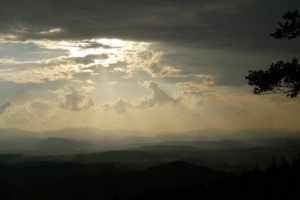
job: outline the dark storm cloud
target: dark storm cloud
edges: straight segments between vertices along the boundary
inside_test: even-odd
[[[183,45],[188,45],[220,47],[244,49],[255,48],[267,48],[272,49],[272,44],[268,42],[269,34],[274,31],[284,12],[296,9],[300,7],[300,2],[297,0],[289,0],[285,1],[279,0],[232,0],[228,1],[218,0],[180,0],[176,1],[170,0],[128,0],[124,1],[102,0],[88,0],[84,1],[80,0],[17,0],[13,1],[9,0],[2,0],[0,8],[0,33],[4,38],[16,40],[39,39],[51,39],[55,40],[64,39],[84,39],[104,37],[148,41],[157,41]],[[11,35],[15,35],[18,38],[12,38]],[[92,48],[96,44],[91,44]]]
[[[172,45],[165,45],[159,44],[157,45],[152,45],[156,51],[168,51],[172,48],[173,52],[161,56],[159,61],[160,65],[165,66],[165,65],[173,67],[174,71],[179,71],[182,77],[163,77],[166,82],[172,83],[198,81],[202,80],[201,76],[203,75],[214,78],[215,85],[230,86],[238,86],[246,84],[244,76],[251,70],[265,69],[269,67],[271,63],[281,59],[285,61],[291,60],[296,55],[298,55],[297,51],[289,54],[287,53],[285,48],[278,48],[279,51],[283,51],[279,54],[266,51],[261,53],[259,48],[257,52],[250,52],[252,53],[241,51],[227,51],[223,49],[197,48],[192,48],[180,47]]]

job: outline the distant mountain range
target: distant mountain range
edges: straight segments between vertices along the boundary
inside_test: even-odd
[[[261,147],[265,147],[291,145],[297,146],[300,135],[300,131],[289,130],[265,129],[251,129],[234,131],[220,130],[201,130],[185,132],[165,133],[155,133],[120,130],[114,130],[106,131],[93,128],[82,128],[70,128],[48,131],[33,132],[16,129],[0,129],[0,153],[17,153],[35,155],[74,155],[80,153],[86,153],[121,150],[152,152],[157,153],[164,153],[169,152],[181,154],[187,154],[190,152],[196,152],[200,150],[234,150]]]
[[[193,141],[197,140],[206,141],[218,140],[227,139],[240,139],[263,138],[267,138],[282,137],[286,138],[293,137],[300,137],[300,130],[278,129],[253,129],[231,130],[206,129],[200,130],[181,132],[147,132],[139,131],[117,130],[102,130],[94,128],[84,127],[80,127],[78,128],[69,128],[54,130],[44,131],[40,131],[36,132],[10,128],[0,128],[0,140],[4,140],[11,139],[18,137],[25,137],[43,138],[54,137],[78,140],[103,141],[123,141],[123,142],[135,140],[139,143],[149,141],[158,142],[174,140],[183,141],[181,140],[189,141]]]
[[[215,180],[220,180],[220,176],[224,177],[220,171],[232,172],[240,174],[247,170],[251,170],[255,167],[265,168],[270,165],[272,158],[276,159],[278,163],[287,163],[292,165],[300,152],[300,132],[289,130],[243,130],[235,131],[213,130],[202,130],[178,133],[159,133],[137,132],[121,130],[105,131],[92,128],[69,128],[59,130],[36,132],[25,131],[16,129],[0,129],[0,191],[8,191],[8,194],[16,194],[15,199],[21,199],[21,194],[29,199],[42,199],[46,195],[48,199],[56,199],[60,196],[64,199],[91,199],[95,197],[102,199],[119,199],[111,197],[116,194],[130,198],[135,190],[144,194],[151,192],[160,195],[162,190],[166,192],[181,189],[185,195],[190,192],[189,188],[201,188]],[[82,194],[85,198],[76,198]],[[208,191],[208,196],[212,193]]]

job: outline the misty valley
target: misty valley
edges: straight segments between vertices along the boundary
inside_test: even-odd
[[[251,129],[235,131],[213,130],[202,130],[179,133],[159,133],[133,132],[122,130],[106,131],[90,128],[72,128],[43,132],[33,132],[14,129],[0,129],[0,194],[2,199],[182,199],[205,198],[260,199],[286,199],[294,197],[300,185],[297,181],[300,177],[300,132],[288,130]]]

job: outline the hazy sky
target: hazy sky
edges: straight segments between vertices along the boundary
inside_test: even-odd
[[[271,63],[280,60],[289,61],[295,56],[300,56],[299,39],[289,40],[278,40],[269,36],[274,32],[285,12],[300,9],[300,0],[179,0],[84,0],[1,0],[0,17],[0,127],[11,127],[32,130],[44,130],[68,127],[94,127],[102,129],[120,129],[154,131],[180,131],[213,128],[231,129],[254,128],[281,128],[300,129],[300,100],[287,98],[283,95],[265,95],[257,96],[252,93],[244,78],[251,69],[267,69]]]

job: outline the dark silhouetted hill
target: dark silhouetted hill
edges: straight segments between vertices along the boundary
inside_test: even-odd
[[[178,187],[187,183],[191,184],[191,183],[195,184],[201,182],[202,184],[206,184],[210,183],[218,178],[221,174],[217,171],[209,168],[197,166],[183,161],[176,161],[173,162],[156,166],[141,171],[142,175],[147,182],[155,182],[153,183],[159,182],[165,186],[163,187]],[[175,185],[180,184],[182,185]]]
[[[0,178],[1,176],[0,186],[1,190],[9,194],[13,194],[13,198],[41,199],[75,199],[82,195],[87,199],[98,199],[100,198],[109,199],[117,193],[124,197],[128,197],[136,192],[151,191],[155,188],[160,188],[164,190],[172,190],[186,186],[194,185],[200,182],[205,182],[215,180],[220,173],[211,169],[199,167],[180,161],[162,165],[139,171],[139,170],[134,171],[122,166],[105,164],[54,163],[45,162],[38,165],[0,165]]]

